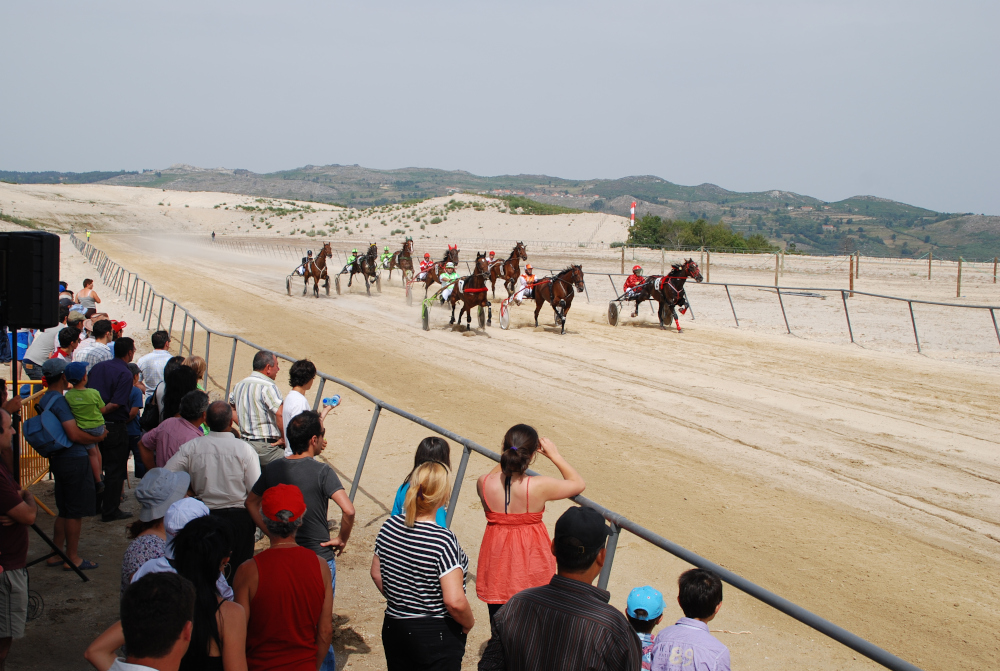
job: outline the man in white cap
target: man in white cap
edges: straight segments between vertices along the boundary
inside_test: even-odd
[[[193,498],[183,498],[170,506],[164,517],[164,523],[167,539],[165,556],[145,562],[135,573],[132,578],[132,584],[146,574],[161,572],[176,572],[170,561],[173,557],[173,551],[172,542],[177,533],[190,521],[211,514],[205,503]],[[228,600],[233,600],[233,591],[221,572],[215,584],[219,595]]]

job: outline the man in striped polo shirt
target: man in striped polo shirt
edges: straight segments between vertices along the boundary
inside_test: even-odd
[[[278,358],[271,352],[262,350],[255,355],[253,361],[253,373],[238,383],[229,396],[229,404],[235,411],[234,418],[239,427],[242,439],[250,444],[259,457],[261,467],[284,456],[284,447],[281,440],[280,426],[282,421],[281,412],[282,396],[274,381],[279,371]]]
[[[604,565],[606,540],[611,531],[600,514],[591,508],[571,507],[556,522],[552,550],[556,558],[557,572],[548,585],[527,589],[516,594],[497,612],[492,623],[492,636],[479,663],[479,671],[573,671],[584,668],[602,671],[639,671],[642,655],[640,643],[624,615],[609,604],[610,593],[592,585]]]

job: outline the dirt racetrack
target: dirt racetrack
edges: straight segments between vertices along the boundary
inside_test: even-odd
[[[651,320],[611,329],[604,320],[605,302],[575,302],[564,337],[553,328],[551,309],[544,308],[540,328],[533,327],[526,307],[515,308],[511,331],[492,327],[466,335],[449,328],[443,308],[432,308],[430,332],[420,330],[419,301],[407,308],[398,282],[369,298],[356,288],[343,296],[287,296],[288,260],[237,254],[185,240],[95,234],[92,242],[216,329],[237,333],[288,354],[310,357],[322,371],[350,380],[385,400],[494,448],[509,425],[523,420],[551,437],[587,480],[587,496],[927,669],[996,668],[1000,657],[994,623],[999,615],[1000,467],[996,442],[999,374],[993,366],[978,366],[752,330],[735,330],[710,320],[685,321],[682,335],[653,328]],[[424,430],[383,412],[359,490],[357,527],[338,569],[338,647],[350,668],[383,668],[379,635],[383,603],[368,576],[372,543]],[[723,610],[711,626],[732,651],[734,669],[862,669],[877,665],[727,586]],[[650,583],[672,600],[676,577],[687,565],[633,537],[623,533],[611,578],[612,603],[622,609],[629,588]],[[372,407],[348,392],[343,406],[327,423],[330,446],[324,456],[350,485]],[[474,489],[475,478],[493,465],[473,456],[452,525],[474,565],[485,522]],[[489,632],[485,607],[474,598],[474,567],[467,587],[479,621],[470,638],[465,667],[473,669]],[[216,386],[225,384],[229,344],[212,339],[211,375]],[[249,372],[250,349],[239,348],[235,379]],[[545,258],[565,266],[575,255],[572,250]],[[566,505],[553,505],[545,516],[550,527]],[[678,607],[668,604],[664,624],[680,616]],[[199,331],[194,352],[203,353],[206,341]],[[65,241],[64,254],[76,254]]]

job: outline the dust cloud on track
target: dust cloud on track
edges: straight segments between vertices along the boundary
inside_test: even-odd
[[[606,303],[574,302],[564,337],[554,328],[551,309],[544,307],[536,330],[526,306],[514,308],[511,329],[488,328],[468,336],[450,329],[444,308],[432,307],[430,332],[420,329],[419,300],[407,308],[398,280],[367,297],[358,285],[343,296],[286,295],[285,278],[294,263],[236,254],[190,240],[99,235],[92,242],[216,329],[234,332],[284,353],[311,358],[321,369],[494,449],[508,425],[529,422],[551,437],[587,480],[587,496],[926,669],[996,667],[1000,657],[994,623],[1000,612],[1000,506],[1000,460],[996,446],[999,373],[992,369],[686,321],[684,333],[662,332],[647,322],[613,329],[602,321]],[[388,416],[379,425],[361,484],[357,529],[338,571],[337,609],[349,623],[351,668],[380,668],[381,602],[367,575],[372,541],[424,431]],[[711,625],[732,651],[735,666],[746,669],[819,669],[878,668],[866,659],[728,587],[723,611]],[[621,608],[630,587],[652,583],[670,597],[683,563],[623,533],[611,578],[612,603]],[[371,415],[367,404],[347,394],[345,408],[327,423],[333,438],[325,456],[349,480]],[[474,491],[475,478],[492,466],[474,455],[456,512],[454,528],[474,563],[485,522]],[[490,627],[470,578],[469,591],[479,621],[471,637],[465,666],[472,669]],[[225,381],[228,347],[213,340],[212,376]],[[235,379],[248,372],[249,351],[239,354]],[[550,528],[565,505],[552,505],[545,517]],[[664,621],[680,616],[677,607],[668,607]],[[554,471],[542,458],[536,469]]]

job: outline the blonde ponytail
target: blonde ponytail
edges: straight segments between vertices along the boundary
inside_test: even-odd
[[[409,488],[406,494],[404,503],[405,523],[407,527],[414,527],[417,515],[426,515],[434,512],[445,504],[450,496],[451,488],[448,476],[448,471],[440,462],[427,462],[415,468],[409,479]]]

